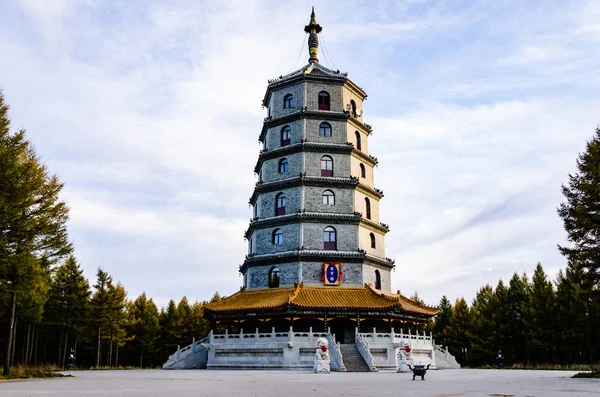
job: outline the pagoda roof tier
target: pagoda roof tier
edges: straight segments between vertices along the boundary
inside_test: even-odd
[[[296,83],[303,80],[326,81],[330,83],[338,82],[340,85],[347,84],[349,88],[353,90],[361,99],[361,100],[367,97],[366,92],[347,77],[347,73],[343,73],[338,70],[334,71],[325,67],[317,62],[318,63],[310,63],[297,70],[290,73],[268,81],[268,87],[263,100],[263,106],[267,106],[271,94],[275,89]]]
[[[263,142],[268,129],[280,125],[284,125],[293,121],[304,119],[327,120],[338,120],[342,121],[346,120],[351,122],[355,127],[361,129],[366,133],[370,135],[372,132],[372,128],[370,125],[363,123],[354,116],[347,110],[340,111],[322,110],[308,110],[305,106],[297,111],[280,117],[274,118],[270,116],[264,119],[263,127],[259,136],[259,141]]]
[[[403,313],[426,317],[433,317],[439,312],[438,308],[422,305],[407,298],[399,293],[392,293],[375,290],[368,284],[363,287],[340,287],[308,286],[301,282],[289,287],[252,290],[242,289],[234,294],[224,298],[220,301],[209,303],[205,306],[206,310],[213,313],[237,313],[241,314],[277,310],[283,312],[316,311],[370,311]]]
[[[330,213],[310,212],[298,212],[294,213],[266,218],[259,218],[251,219],[250,224],[244,235],[246,239],[250,236],[251,232],[256,229],[279,226],[301,222],[308,222],[306,223],[316,222],[320,223],[325,222],[340,224],[361,224],[369,228],[384,234],[390,230],[388,225],[383,223],[377,223],[362,217],[362,213],[356,212],[349,214]]]
[[[297,176],[269,182],[257,182],[253,193],[249,200],[249,204],[253,206],[256,199],[260,193],[270,192],[292,187],[303,186],[318,186],[322,187],[343,186],[353,187],[360,186],[361,191],[365,193],[370,194],[373,198],[380,199],[383,197],[383,191],[360,183],[358,177],[333,177],[307,176],[303,173],[301,173]]]
[[[306,250],[301,247],[296,250],[265,254],[253,254],[247,255],[244,263],[240,266],[239,271],[243,273],[250,267],[301,261],[340,261],[348,263],[359,263],[368,262],[390,269],[394,267],[395,261],[389,258],[382,258],[368,254],[363,250],[349,251],[315,250]]]
[[[254,169],[254,172],[258,174],[262,165],[265,160],[272,159],[291,154],[302,152],[321,152],[325,151],[331,153],[352,153],[369,165],[374,166],[378,164],[378,159],[359,150],[355,149],[354,144],[349,142],[345,143],[329,143],[307,142],[303,142],[273,149],[262,149]]]

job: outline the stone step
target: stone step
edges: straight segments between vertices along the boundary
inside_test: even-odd
[[[362,356],[358,350],[355,344],[340,344],[340,350],[342,354],[344,365],[347,372],[369,372],[370,370],[368,366],[365,362]]]

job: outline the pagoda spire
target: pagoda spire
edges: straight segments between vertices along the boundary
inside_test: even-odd
[[[322,27],[316,22],[316,17],[313,5],[309,25],[305,25],[304,31],[309,34],[308,43],[310,59],[309,57],[309,63],[318,63],[318,45],[319,47],[318,34],[322,31]]]

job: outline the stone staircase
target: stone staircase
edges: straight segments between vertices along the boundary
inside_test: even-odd
[[[357,348],[355,344],[340,344],[340,350],[343,358],[343,362],[347,372],[369,372],[370,370]]]
[[[460,369],[461,365],[457,361],[453,355],[449,353],[449,351],[442,346],[438,345],[434,345],[435,353],[435,361],[438,369]]]

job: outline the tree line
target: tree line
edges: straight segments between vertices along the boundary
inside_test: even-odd
[[[578,293],[578,268],[570,264],[565,271],[561,270],[554,281],[549,280],[541,264],[537,264],[530,280],[526,274],[514,274],[507,285],[500,279],[495,288],[489,285],[480,288],[470,305],[462,297],[453,304],[444,295],[439,304],[440,312],[430,326],[437,344],[445,345],[461,364],[473,367],[498,364],[496,357],[501,350],[504,365],[516,365],[531,366],[551,364],[565,366],[577,364],[593,364],[598,362],[600,350],[600,323],[600,302],[579,298]]]
[[[563,222],[569,245],[559,245],[558,250],[567,258],[567,266],[553,281],[549,280],[540,263],[536,267],[531,280],[525,275],[514,274],[507,286],[501,280],[495,288],[487,285],[478,291],[470,306],[464,299],[458,299],[453,306],[444,295],[439,304],[441,311],[431,325],[437,342],[448,346],[450,351],[464,363],[472,366],[491,364],[500,349],[508,364],[534,365],[551,363],[563,365],[578,364],[596,364],[600,359],[600,126],[576,160],[577,172],[569,175],[568,184],[561,186],[565,201],[559,205],[557,211]]]

